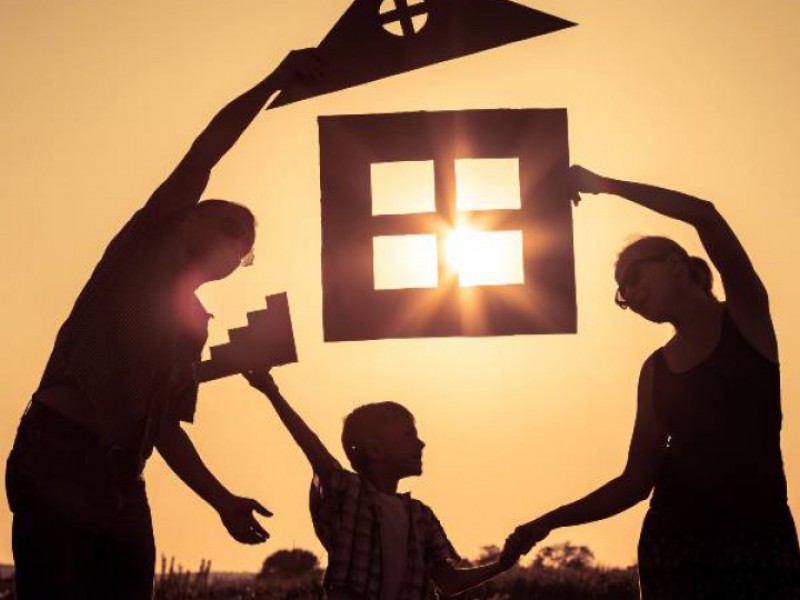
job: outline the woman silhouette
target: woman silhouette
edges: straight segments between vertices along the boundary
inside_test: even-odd
[[[710,202],[653,186],[608,179],[575,165],[569,172],[574,203],[580,201],[579,193],[612,193],[695,227],[708,254],[721,276],[726,298],[722,303],[713,296],[711,271],[703,259],[692,257],[674,241],[661,237],[646,237],[631,244],[620,253],[616,266],[617,304],[652,322],[673,324],[675,335],[645,361],[640,374],[637,412],[627,463],[622,474],[581,499],[550,512],[518,528],[513,535],[525,551],[555,528],[587,523],[616,515],[652,495],[639,540],[639,567],[642,599],[735,598],[800,598],[800,555],[796,530],[788,505],[780,446],[781,413],[778,350],[766,290],[734,232]]]

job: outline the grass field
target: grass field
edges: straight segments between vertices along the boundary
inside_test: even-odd
[[[484,585],[457,596],[458,600],[639,600],[637,567],[611,568],[596,565],[592,553],[587,547],[568,544],[541,548],[530,565],[516,567]],[[261,575],[242,573],[233,574],[213,573],[210,561],[203,561],[197,571],[186,570],[176,565],[174,560],[162,558],[156,580],[155,600],[323,600],[322,571],[312,559],[300,573],[296,568],[264,570]],[[0,600],[14,600],[13,578],[0,579]],[[481,556],[469,564],[478,564],[492,559],[499,549],[487,546]],[[311,554],[301,550],[295,552]]]

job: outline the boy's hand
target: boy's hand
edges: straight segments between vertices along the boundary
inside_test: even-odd
[[[270,373],[270,368],[259,370],[252,370],[244,372],[242,374],[251,386],[268,396],[272,393],[276,393],[279,391],[275,382]]]
[[[253,512],[257,512],[267,517],[272,517],[272,513],[255,500],[231,495],[217,508],[221,520],[231,536],[240,543],[249,544],[263,543],[270,536],[267,532],[254,517]]]

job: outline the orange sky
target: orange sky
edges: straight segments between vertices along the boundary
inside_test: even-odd
[[[435,509],[458,550],[473,557],[482,544],[500,543],[515,525],[583,494],[619,473],[624,463],[635,406],[636,379],[641,361],[670,335],[669,327],[649,324],[614,306],[612,268],[616,252],[633,236],[648,233],[671,235],[695,252],[701,251],[693,231],[612,197],[589,198],[574,212],[579,334],[570,336],[413,340],[326,344],[322,340],[317,115],[478,108],[568,108],[572,159],[600,172],[677,188],[714,201],[741,237],[770,291],[783,364],[784,456],[793,511],[800,515],[800,323],[800,289],[789,261],[800,254],[800,210],[793,187],[800,127],[796,109],[800,100],[800,4],[793,0],[746,2],[679,0],[668,3],[637,0],[527,0],[525,4],[580,23],[580,27],[262,114],[213,174],[206,196],[234,199],[252,207],[260,223],[256,266],[201,291],[213,319],[209,342],[220,343],[268,293],[288,290],[301,362],[275,371],[283,392],[342,460],[339,438],[342,417],[356,405],[385,398],[403,402],[415,413],[426,448],[424,477],[401,484]],[[40,375],[58,327],[110,237],[170,171],[217,108],[266,74],[291,48],[315,45],[349,4],[347,0],[116,1],[2,0],[0,7],[0,185],[4,210],[0,252],[3,257],[0,454],[7,455],[18,419]],[[235,492],[254,496],[275,512],[267,546],[245,548],[229,538],[213,512],[177,480],[156,457],[147,472],[158,549],[194,569],[206,557],[220,570],[256,570],[268,552],[296,545],[320,553],[306,507],[309,468],[266,402],[237,377],[204,386],[191,435],[212,470]],[[549,540],[588,544],[605,564],[633,563],[644,504],[611,520],[555,533]],[[10,513],[0,507],[0,562],[10,562]]]

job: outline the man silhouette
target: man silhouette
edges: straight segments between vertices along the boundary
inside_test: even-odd
[[[248,208],[221,199],[198,202],[216,162],[230,149],[273,94],[294,78],[315,79],[322,69],[313,51],[294,51],[269,76],[224,107],[211,121],[173,172],[111,242],[61,328],[39,386],[23,416],[7,466],[6,490],[13,517],[12,541],[18,598],[148,598],[152,596],[155,554],[151,518],[141,471],[155,446],[171,469],[218,513],[229,534],[241,543],[263,543],[269,535],[254,517],[254,511],[269,517],[271,513],[255,500],[233,494],[207,469],[180,423],[193,421],[198,387],[191,371],[206,341],[208,315],[194,294],[203,283],[228,277],[239,265],[251,263],[256,221]]]

